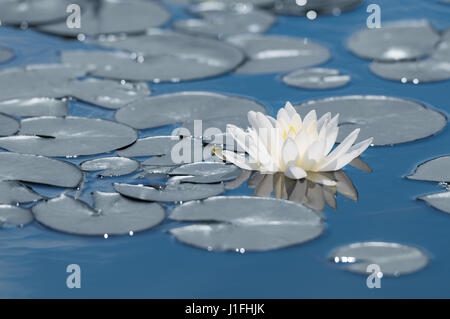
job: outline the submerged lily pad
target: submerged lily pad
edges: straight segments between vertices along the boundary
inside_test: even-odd
[[[14,53],[13,51],[9,49],[3,48],[0,47],[0,63],[4,63],[10,60],[14,57]]]
[[[59,20],[63,20],[67,17],[66,8],[72,2],[68,0],[25,0],[27,1],[19,0],[2,0],[0,3],[0,21],[4,24],[18,25],[25,23],[34,25]]]
[[[318,237],[324,230],[323,219],[312,210],[304,206],[283,200],[267,198],[260,198],[241,196],[232,196],[228,197],[215,197],[202,201],[189,202],[175,208],[169,218],[177,221],[196,222],[202,223],[170,229],[170,232],[180,241],[196,247],[212,250],[249,251],[262,251],[282,248],[303,243]]]
[[[236,116],[245,117],[250,110],[266,113],[265,108],[257,102],[244,98],[232,96],[227,96],[211,92],[187,91],[149,97],[131,103],[125,107],[118,110],[115,116],[117,121],[138,129],[142,129],[156,127],[193,120],[212,120],[218,118],[230,116]]]
[[[362,96],[357,95],[353,96],[333,97],[320,100],[315,100],[300,104],[295,107],[299,113],[303,116],[311,110],[315,109],[320,116],[328,112],[339,113],[340,115],[339,121],[340,125],[339,135],[336,141],[340,142],[352,131],[356,128],[362,128],[357,140],[363,140],[370,137],[374,137],[373,145],[389,145],[409,142],[428,137],[442,130],[447,125],[447,120],[444,115],[436,111],[432,110],[417,102],[398,98],[383,96]]]
[[[124,197],[116,193],[93,192],[95,210],[85,203],[64,194],[56,198],[47,201],[43,201],[34,206],[32,210],[37,221],[46,226],[59,231],[80,235],[118,235],[138,232],[152,228],[161,223],[165,217],[165,209],[157,203],[148,203],[131,200]]]
[[[324,63],[330,58],[330,51],[325,47],[306,38],[298,38],[282,36],[249,34],[230,36],[226,41],[231,44],[244,50],[247,56],[247,61],[234,72],[242,74],[251,74],[274,73],[292,70],[297,68],[310,67]]]
[[[425,267],[429,262],[429,256],[425,253],[417,248],[411,246],[403,245],[397,243],[381,242],[360,242],[337,248],[329,255],[329,259],[338,263],[342,262],[346,263],[345,270],[361,274],[367,275],[367,266],[371,264],[378,264],[383,275],[398,276],[415,272]]]
[[[25,203],[35,201],[41,199],[42,197],[30,188],[21,183],[17,181],[0,181],[0,204],[12,204]]]
[[[343,12],[349,11],[354,9],[360,5],[364,1],[360,0],[316,0],[312,1],[284,0],[275,0],[274,10],[276,14],[289,15],[302,16],[306,15],[308,11],[313,11],[321,15],[339,15]]]
[[[375,28],[371,29],[367,28],[361,30],[352,35],[348,41],[348,48],[355,54],[363,58],[372,59],[382,61],[399,61],[416,59],[432,53],[435,47],[440,40],[440,36],[437,30],[426,20],[407,20],[388,24],[384,24],[382,28]]]
[[[295,87],[309,89],[328,89],[340,87],[344,86],[350,81],[351,77],[348,75],[341,75],[339,70],[334,69],[314,68],[309,69],[300,69],[287,74],[282,79],[285,84]]]
[[[117,109],[122,107],[129,103],[149,95],[151,91],[146,83],[137,83],[123,82],[101,79],[89,78],[81,81],[77,80],[70,83],[70,95],[80,100],[110,109]]]
[[[121,183],[115,183],[114,187],[116,191],[125,196],[146,201],[171,202],[176,202],[207,198],[213,196],[223,193],[225,191],[223,183],[211,184],[182,183],[178,179],[168,183],[163,189],[149,186],[125,184]]]
[[[142,81],[167,82],[174,82],[204,78],[220,75],[232,70],[243,61],[244,55],[240,50],[218,40],[192,36],[167,30],[149,29],[145,35],[123,38],[107,38],[98,42],[99,45],[131,52],[79,51],[62,51],[62,60],[66,63],[81,65],[92,65],[97,68],[91,74],[108,78]]]
[[[435,158],[418,165],[413,174],[406,176],[406,178],[416,180],[430,181],[443,182],[450,182],[450,156],[443,156],[441,157]]]
[[[99,158],[82,162],[80,166],[83,171],[100,171],[99,176],[107,177],[127,175],[135,171],[139,168],[140,164],[136,161],[128,158],[122,157],[105,157],[103,158]]]
[[[38,97],[33,98],[21,98],[8,100],[4,101],[0,101],[0,112],[11,115],[23,117],[51,116],[64,116],[68,115],[68,105],[67,100],[56,99],[44,97],[45,98]]]
[[[0,114],[0,136],[6,136],[15,134],[19,129],[20,127],[19,121],[5,114]]]
[[[32,214],[30,210],[26,208],[16,207],[18,206],[0,204],[0,226],[5,223],[16,226],[21,226],[30,222],[34,219]]]
[[[15,136],[0,138],[0,147],[15,152],[49,156],[73,156],[97,154],[111,151],[131,144],[137,140],[137,134],[135,130],[124,125],[110,121],[99,119],[76,117],[36,117],[22,120],[19,135]]]
[[[431,206],[446,213],[450,214],[450,193],[448,190],[447,192],[443,192],[432,194],[421,196],[417,199],[422,200],[426,202]]]
[[[173,169],[170,171],[169,175],[183,176],[181,180],[182,182],[203,183],[214,183],[231,180],[236,178],[240,175],[242,170],[238,166],[223,163],[203,162],[199,162],[197,163],[186,164]]]
[[[79,185],[82,179],[82,173],[78,167],[70,163],[45,157],[26,154],[21,154],[6,152],[0,152],[0,181],[11,180],[17,180],[27,182],[64,187],[75,187]]]
[[[231,10],[203,11],[201,14],[202,19],[196,19],[178,20],[173,23],[174,28],[180,31],[196,35],[201,35],[219,37],[239,34],[244,33],[261,33],[267,31],[274,23],[277,19],[271,14],[262,10],[247,9],[240,9]]]
[[[79,33],[90,36],[96,36],[101,34],[118,33],[133,33],[145,31],[148,28],[160,26],[169,20],[171,14],[160,5],[154,1],[138,0],[96,0],[87,3],[82,7],[81,14],[81,28],[68,28],[65,21],[53,24],[49,24],[39,27],[39,30],[50,33],[65,36],[72,36],[76,37]]]

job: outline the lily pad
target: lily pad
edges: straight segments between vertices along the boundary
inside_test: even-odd
[[[76,117],[36,117],[22,120],[19,135],[15,136],[0,138],[0,147],[15,152],[49,156],[64,156],[68,157],[73,156],[98,154],[108,152],[131,144],[137,140],[137,134],[135,130],[124,125],[110,121],[99,119]]]
[[[360,0],[318,0],[310,1],[286,0],[275,0],[274,11],[275,13],[285,15],[304,16],[310,11],[314,11],[320,15],[339,15],[343,12],[349,11],[354,9],[358,7],[364,1]]]
[[[325,47],[306,38],[298,38],[282,36],[249,34],[242,34],[229,37],[225,41],[240,48],[247,54],[247,60],[235,72],[241,74],[251,74],[274,73],[288,71],[298,68],[309,67],[321,64],[330,59],[330,51]]]
[[[447,120],[444,115],[425,106],[417,102],[409,100],[384,96],[356,95],[354,96],[333,97],[320,100],[315,100],[300,104],[295,107],[298,112],[302,115],[306,114],[311,110],[315,109],[320,117],[327,112],[340,113],[339,122],[340,128],[337,140],[339,143],[352,131],[356,128],[362,128],[358,138],[361,141],[370,137],[374,137],[373,145],[390,145],[414,141],[431,136],[442,130],[447,125]]]
[[[272,14],[262,10],[245,9],[241,10],[237,9],[234,10],[205,11],[201,13],[202,19],[196,19],[178,20],[173,23],[173,27],[180,31],[196,35],[200,35],[216,37],[220,37],[234,35],[244,33],[261,33],[267,31],[275,23],[276,19]]]
[[[329,89],[336,88],[344,86],[350,82],[351,78],[349,75],[341,75],[339,70],[333,69],[315,68],[310,69],[300,69],[287,74],[282,79],[285,84],[295,87],[307,89]]]
[[[267,8],[273,6],[275,0],[212,0],[194,0],[195,2],[199,2],[207,4],[209,2],[220,2],[229,4],[231,3],[240,4],[244,3],[263,8]]]
[[[15,134],[19,129],[20,127],[19,121],[5,114],[0,114],[0,136],[7,136]]]
[[[371,59],[381,61],[395,61],[410,60],[422,57],[431,54],[440,40],[440,36],[437,30],[426,20],[405,20],[384,24],[382,28],[372,28],[374,29],[365,28],[352,35],[348,41],[348,48],[355,54],[363,58]]]
[[[0,101],[0,112],[11,115],[23,117],[52,116],[64,116],[68,115],[68,105],[67,100],[58,99],[43,97],[36,97],[34,98],[21,98],[8,100],[4,101]]]
[[[82,8],[81,13],[81,28],[68,28],[65,21],[53,24],[48,24],[39,27],[39,30],[50,33],[65,36],[71,36],[75,37],[79,34],[83,34],[89,36],[96,36],[101,34],[120,33],[131,33],[144,32],[147,28],[156,27],[162,25],[170,19],[170,13],[160,5],[154,1],[136,0],[97,0],[86,3]]]
[[[135,157],[150,156],[159,155],[170,154],[172,149],[175,145],[181,141],[181,138],[178,136],[153,136],[140,139],[130,146],[124,149],[117,151],[120,156],[129,157]],[[189,142],[192,139],[188,138]]]
[[[27,1],[19,0],[2,0],[0,3],[0,20],[3,24],[18,25],[25,23],[32,25],[45,23],[65,19],[67,14],[66,11],[67,6],[71,3],[69,0],[25,0]]]
[[[146,83],[132,83],[124,81],[123,82],[101,79],[89,78],[81,81],[77,80],[70,83],[70,95],[80,100],[110,109],[117,109],[122,107],[129,103],[149,95],[151,91]]]
[[[10,60],[14,57],[14,53],[13,51],[9,49],[3,48],[0,47],[0,63],[4,63]]]
[[[431,206],[446,213],[450,214],[450,192],[446,191],[448,192],[443,192],[432,194],[421,196],[417,198],[420,200],[422,200],[426,202]]]
[[[6,152],[0,152],[0,181],[10,180],[14,180],[63,187],[68,187],[72,188],[78,186],[82,179],[82,173],[78,167],[70,163],[45,157],[26,154],[21,154]]]
[[[32,190],[32,189],[17,181],[0,181],[0,204],[14,204],[31,202],[36,201],[42,198],[41,196]]]
[[[430,181],[443,182],[450,182],[450,156],[442,156],[425,162],[419,165],[415,170],[413,174],[406,176],[406,178],[416,180]]]
[[[145,35],[123,38],[115,38],[107,37],[97,43],[101,46],[123,50],[133,53],[96,51],[62,51],[62,60],[68,63],[83,65],[96,65],[96,70],[92,72],[94,75],[109,78],[142,81],[167,82],[176,82],[211,77],[229,72],[239,65],[244,60],[244,55],[240,50],[218,40],[193,36],[168,30],[150,29]]]
[[[116,193],[93,192],[95,210],[85,203],[64,194],[56,198],[47,201],[43,201],[34,206],[32,210],[37,221],[48,227],[60,231],[80,235],[95,235],[99,236],[110,235],[118,235],[138,232],[150,229],[161,223],[165,217],[165,209],[157,203],[146,203],[128,199]]]
[[[168,182],[164,188],[160,188],[148,186],[119,183],[115,183],[114,186],[115,190],[121,194],[128,197],[146,201],[171,202],[177,202],[207,198],[213,196],[223,193],[225,190],[223,183],[211,184],[182,183],[178,180]]]
[[[215,183],[225,181],[232,180],[236,178],[241,175],[242,170],[238,166],[223,163],[203,162],[187,164],[178,167],[171,170],[169,174],[182,177],[181,182],[204,183]]]
[[[198,224],[190,225],[171,229],[170,231],[179,241],[193,246],[210,250],[253,251],[263,251],[282,248],[307,242],[321,235],[324,230],[323,219],[312,210],[304,206],[283,200],[267,198],[260,198],[241,196],[231,196],[229,197],[215,197],[202,201],[189,202],[175,208],[169,218],[177,221],[196,222],[202,222]]]
[[[194,120],[210,120],[230,116],[238,116],[246,118],[247,113],[252,110],[266,113],[265,108],[260,104],[251,100],[244,98],[232,96],[228,96],[210,92],[192,91],[165,94],[146,98],[131,103],[125,107],[118,110],[115,116],[117,121],[128,125],[137,129],[143,129],[161,126]],[[197,132],[191,132],[192,135]],[[200,135],[204,132],[200,131]]]
[[[418,248],[413,247],[396,243],[384,242],[360,242],[337,248],[329,255],[329,259],[338,263],[342,262],[346,263],[345,270],[365,275],[367,275],[367,266],[371,264],[378,264],[383,275],[396,276],[413,273],[425,267],[429,262],[429,256]]]
[[[139,162],[128,158],[122,157],[105,157],[103,158],[99,158],[82,162],[80,166],[83,171],[100,171],[99,176],[105,177],[120,176],[129,174],[137,170],[140,166]]]
[[[30,222],[34,219],[32,214],[30,210],[25,208],[17,207],[18,206],[0,204],[0,227],[3,223],[17,226],[21,226]]]

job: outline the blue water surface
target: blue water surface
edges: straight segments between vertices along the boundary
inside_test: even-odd
[[[450,251],[449,246],[450,215],[438,211],[415,199],[419,195],[443,191],[437,184],[404,179],[419,163],[437,156],[450,154],[450,130],[446,128],[434,136],[415,142],[389,147],[372,147],[363,154],[363,158],[374,169],[373,173],[365,173],[350,167],[345,169],[359,191],[359,202],[354,202],[339,195],[337,211],[325,208],[327,228],[322,236],[306,244],[274,251],[257,253],[222,253],[204,251],[179,243],[165,231],[176,224],[168,221],[158,228],[131,236],[103,238],[75,236],[54,231],[34,222],[21,229],[8,227],[0,230],[0,297],[79,298],[323,298],[418,298],[450,298]],[[382,12],[382,22],[404,19],[428,19],[439,31],[450,27],[450,5],[433,0],[417,0],[399,1],[380,0],[366,1],[357,9],[337,17],[320,17],[313,21],[298,17],[280,17],[269,33],[311,38],[329,48],[333,58],[322,66],[339,69],[352,77],[351,83],[344,88],[322,91],[303,90],[289,87],[280,82],[281,75],[226,75],[210,79],[179,83],[151,84],[153,95],[184,90],[204,90],[250,97],[265,105],[272,116],[288,100],[296,103],[317,98],[358,94],[386,95],[416,100],[447,115],[450,111],[450,81],[419,85],[397,83],[378,78],[369,71],[369,61],[356,57],[346,50],[345,41],[356,30],[365,27],[367,17],[366,8],[371,3],[380,4]],[[383,277],[381,289],[367,289],[365,277],[344,271],[326,259],[332,248],[358,241],[389,241],[412,245],[421,248],[432,257],[429,266],[415,274],[398,277]],[[28,64],[59,62],[58,51],[62,49],[91,48],[85,44],[39,33],[30,29],[24,31],[2,26],[0,30],[0,45],[15,49],[16,59],[1,65],[0,69]],[[113,191],[112,182],[120,181],[133,182],[132,176],[96,179],[93,172],[80,199],[91,202],[90,191]],[[113,111],[80,102],[71,102],[70,111],[72,115],[113,119]],[[70,264],[80,264],[82,275],[82,288],[69,290],[66,285],[66,267]],[[38,192],[48,196],[56,196],[65,190],[33,185]],[[170,127],[141,131],[139,137],[171,133]],[[174,13],[174,20],[188,16],[176,5],[167,5]],[[228,191],[226,195],[253,194],[245,185],[236,190]],[[93,156],[69,160],[79,163]]]

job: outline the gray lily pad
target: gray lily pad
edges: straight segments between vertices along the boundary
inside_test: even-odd
[[[336,88],[344,86],[350,82],[351,78],[349,75],[341,75],[339,70],[333,69],[315,68],[310,69],[300,69],[287,74],[282,79],[285,84],[295,87],[307,89],[329,89]]]
[[[181,179],[182,182],[203,183],[215,183],[225,181],[232,180],[236,178],[241,175],[242,170],[238,166],[223,163],[205,162],[200,162],[196,163],[193,163],[180,166],[171,170],[169,174],[177,176],[181,175],[185,177]]]
[[[5,152],[0,152],[0,180],[14,180],[63,187],[75,187],[79,185],[82,179],[82,173],[78,167],[70,163],[45,157],[26,154],[21,154]]]
[[[32,24],[40,24],[65,19],[67,15],[66,10],[67,7],[71,2],[67,0],[25,0],[27,1],[19,0],[2,0],[0,3],[0,21],[4,24],[19,25],[23,23]]]
[[[247,34],[228,37],[226,41],[231,44],[244,50],[247,56],[247,61],[234,72],[242,74],[251,74],[274,73],[288,71],[298,68],[310,67],[324,63],[330,58],[330,51],[325,47],[306,38],[298,38],[282,36]]]
[[[154,1],[136,0],[96,0],[87,3],[81,10],[81,28],[68,28],[65,21],[53,24],[49,24],[39,27],[39,30],[50,33],[65,36],[72,36],[76,37],[79,33],[90,36],[96,36],[101,34],[118,33],[133,33],[145,31],[147,28],[156,27],[162,25],[170,19],[170,13],[160,5]]]
[[[431,206],[446,213],[450,214],[450,192],[446,191],[448,192],[443,192],[432,194],[422,196],[418,197],[419,200],[423,200]]]
[[[3,224],[8,224],[16,226],[21,226],[30,222],[34,219],[32,214],[30,210],[25,208],[9,205],[0,204],[0,226]]]
[[[344,269],[356,273],[367,275],[367,266],[371,264],[377,264],[380,268],[383,275],[396,276],[413,273],[425,267],[429,262],[429,256],[425,253],[417,248],[396,243],[382,242],[360,242],[337,248],[329,255],[329,259],[339,263],[344,262],[346,266]],[[350,263],[348,261],[350,256]]]
[[[38,97],[33,98],[21,98],[3,101],[0,101],[0,112],[11,115],[23,117],[51,116],[64,116],[68,115],[68,105],[67,100],[58,99],[43,97],[45,98]]]
[[[120,156],[129,157],[135,157],[150,156],[159,155],[170,154],[172,149],[175,145],[181,141],[181,138],[178,136],[153,136],[140,139],[130,146],[122,150],[116,151]],[[187,139],[191,140],[190,138]]]
[[[282,248],[307,242],[321,235],[324,230],[323,219],[312,210],[304,206],[283,200],[277,199],[240,196],[232,196],[228,197],[215,197],[202,201],[189,202],[175,208],[169,218],[178,221],[201,222],[203,223],[175,228],[169,231],[179,240],[193,246],[210,250],[253,251],[263,251]]]
[[[300,2],[297,0],[275,0],[274,11],[275,13],[284,15],[305,16],[307,12],[314,11],[320,15],[339,15],[343,12],[349,11],[354,9],[358,7],[364,1],[360,0],[313,0],[305,1],[305,4],[299,5]]]
[[[0,138],[0,147],[15,152],[49,156],[63,156],[70,157],[82,155],[87,155],[98,154],[111,151],[131,144],[137,140],[137,134],[135,130],[124,125],[110,121],[99,119],[76,117],[36,117],[22,120],[19,135],[15,136]]]
[[[425,162],[419,165],[415,170],[413,174],[406,176],[406,178],[416,180],[430,181],[443,182],[450,182],[450,156],[442,156]]]
[[[212,0],[193,0],[196,2],[206,3],[211,2],[220,2],[229,4],[231,3],[238,4],[242,4],[242,3],[251,5],[263,8],[267,8],[273,6],[275,0]]]
[[[0,136],[6,136],[15,134],[19,129],[20,127],[19,121],[7,115],[3,114],[0,113]]]
[[[151,91],[146,83],[137,83],[123,82],[101,79],[90,78],[80,81],[72,81],[70,84],[70,91],[71,96],[83,101],[107,108],[112,109],[118,109],[133,101],[149,95]]]
[[[435,47],[440,40],[440,36],[436,29],[431,24],[425,20],[407,20],[388,24],[384,24],[382,28],[375,28],[371,29],[367,28],[361,30],[352,35],[348,41],[348,48],[355,54],[363,58],[372,59],[382,61],[398,61],[416,59],[432,53]]]
[[[125,196],[146,201],[171,202],[176,202],[207,198],[213,196],[223,193],[225,190],[223,183],[211,184],[184,183],[180,183],[180,180],[173,180],[166,185],[163,189],[149,186],[125,184],[121,183],[115,183],[114,187],[116,191]]]
[[[10,60],[14,57],[14,53],[13,51],[9,49],[3,48],[0,47],[0,63],[4,63]]]
[[[115,38],[107,37],[97,43],[102,46],[123,50],[133,53],[96,51],[62,51],[62,60],[68,63],[82,65],[93,65],[97,68],[91,73],[97,76],[122,80],[165,82],[176,82],[210,77],[226,73],[232,70],[243,61],[244,55],[241,51],[227,44],[214,39],[198,37],[166,30],[150,29],[145,35],[123,38]]]
[[[245,117],[250,110],[266,113],[265,108],[258,103],[248,99],[239,97],[229,96],[208,92],[187,91],[150,97],[131,103],[125,107],[118,110],[115,116],[117,121],[131,126],[138,129],[142,129],[156,127],[193,120],[208,120],[230,116],[238,116]],[[195,134],[195,132],[190,133]]]
[[[25,185],[17,181],[0,181],[0,204],[14,204],[31,202],[36,201],[42,198],[41,196]]]
[[[128,158],[122,157],[106,157],[102,158],[99,158],[82,162],[80,166],[83,171],[100,171],[99,176],[107,177],[127,175],[137,170],[140,166],[139,162]]]
[[[80,235],[118,235],[138,232],[150,229],[161,223],[165,217],[165,209],[157,203],[146,203],[128,199],[116,193],[93,192],[95,210],[85,203],[64,194],[56,198],[47,201],[43,201],[34,206],[32,210],[37,221],[48,227],[60,231]]]
[[[69,82],[73,79],[87,75],[87,69],[79,66],[74,66],[59,64],[43,64],[41,65],[30,65],[23,67],[17,67],[4,69],[0,71],[0,95],[2,100],[7,100],[19,98],[54,97],[63,97],[68,95]]]
[[[417,102],[398,98],[383,96],[356,96],[333,97],[320,100],[315,100],[300,104],[295,107],[299,113],[303,116],[311,110],[315,109],[320,116],[328,112],[336,113],[340,114],[339,122],[340,128],[337,140],[339,143],[352,131],[357,128],[362,128],[357,140],[363,140],[374,136],[374,145],[390,145],[414,141],[431,136],[442,130],[447,125],[447,120],[444,115],[436,111],[432,110]]]
[[[196,35],[200,35],[216,37],[220,37],[245,33],[261,33],[267,31],[274,23],[277,19],[271,14],[262,10],[234,10],[206,11],[201,13],[203,19],[196,19],[178,20],[173,23],[173,27],[180,31]]]

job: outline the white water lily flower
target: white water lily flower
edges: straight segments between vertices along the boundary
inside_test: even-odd
[[[360,129],[356,129],[352,132],[333,150],[339,130],[338,123],[339,114],[331,118],[331,113],[327,113],[317,120],[316,111],[312,110],[303,119],[288,101],[284,108],[279,109],[276,119],[259,112],[249,111],[248,120],[252,127],[245,131],[233,125],[227,125],[227,130],[239,147],[245,150],[246,154],[227,150],[214,150],[217,156],[244,169],[251,170],[257,170],[264,173],[284,172],[285,176],[295,180],[307,177],[317,178],[319,172],[337,171],[349,163],[367,149],[372,142],[373,137],[353,145],[358,136]]]

